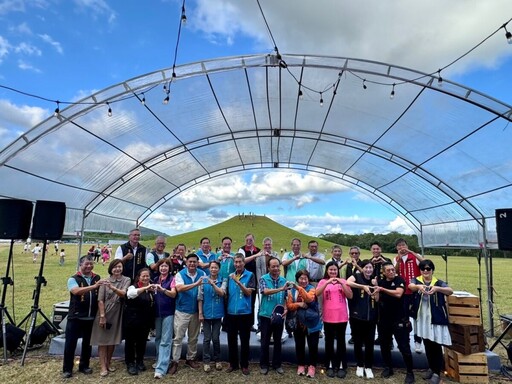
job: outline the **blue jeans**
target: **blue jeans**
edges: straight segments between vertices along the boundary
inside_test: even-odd
[[[221,318],[217,319],[204,319],[203,324],[203,330],[204,334],[203,341],[203,362],[208,365],[212,359],[210,355],[210,349],[211,341],[213,344],[213,361],[216,362],[220,361],[220,334],[222,319]]]
[[[155,331],[156,329],[155,343],[157,358],[155,373],[159,373],[165,375],[168,369],[171,356],[171,342],[173,338],[174,316],[169,316],[163,317],[157,317],[155,320]]]

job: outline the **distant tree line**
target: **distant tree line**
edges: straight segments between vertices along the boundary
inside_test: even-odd
[[[338,244],[348,246],[357,246],[363,249],[370,249],[371,244],[376,241],[380,243],[383,253],[396,253],[395,241],[399,238],[405,239],[410,249],[416,252],[420,252],[420,248],[418,243],[418,239],[416,235],[408,235],[395,232],[391,232],[387,234],[379,234],[369,233],[353,235],[347,234],[321,234],[319,238]]]

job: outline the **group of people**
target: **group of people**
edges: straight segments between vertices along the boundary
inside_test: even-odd
[[[219,253],[212,252],[210,241],[206,236],[200,240],[200,249],[187,255],[184,244],[178,245],[172,255],[165,251],[165,236],[156,237],[154,248],[149,250],[139,243],[140,231],[136,228],[130,232],[129,241],[118,248],[108,270],[110,276],[104,280],[92,272],[94,261],[89,255],[81,257],[79,271],[68,280],[70,300],[64,356],[63,377],[72,377],[73,359],[78,337],[82,337],[82,349],[78,370],[86,374],[92,373],[89,363],[92,345],[98,345],[101,376],[106,376],[116,369],[110,363],[115,346],[125,339],[125,361],[128,372],[133,375],[146,370],[144,358],[148,336],[151,329],[155,331],[156,361],[153,365],[155,380],[177,372],[182,354],[183,338],[187,335],[186,365],[194,369],[202,368],[197,353],[198,335],[203,328],[202,369],[206,372],[222,369],[220,335],[222,328],[227,332],[228,348],[228,365],[225,372],[241,371],[243,375],[249,375],[250,349],[249,345],[251,330],[259,330],[261,339],[260,374],[267,375],[271,369],[282,375],[281,338],[285,330],[294,336],[297,364],[297,375],[315,377],[318,364],[322,364],[328,377],[346,378],[348,371],[345,334],[349,323],[356,360],[356,377],[373,378],[373,360],[376,329],[384,366],[382,377],[387,378],[394,374],[391,353],[393,336],[407,368],[405,383],[414,383],[413,362],[409,339],[414,317],[416,337],[424,342],[429,369],[425,376],[431,384],[439,384],[442,364],[442,345],[450,345],[445,296],[454,293],[446,283],[433,277],[434,263],[409,250],[403,238],[396,241],[397,255],[393,260],[382,257],[379,243],[371,244],[372,258],[361,261],[359,247],[350,247],[350,257],[343,259],[341,246],[333,245],[330,259],[318,251],[318,243],[312,239],[308,244],[308,252],[302,252],[300,238],[291,240],[291,250],[280,257],[272,248],[272,238],[265,237],[262,249],[255,246],[254,235],[246,234],[244,247],[232,252],[232,238],[224,236]],[[326,340],[323,361],[319,361],[318,345],[321,333]],[[259,297],[259,308],[255,319],[255,304]],[[271,339],[274,343],[272,358],[270,354]]]

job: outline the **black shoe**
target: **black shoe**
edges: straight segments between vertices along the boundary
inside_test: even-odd
[[[348,340],[348,344],[354,344],[353,338],[352,337]]]
[[[136,365],[134,364],[130,364],[127,366],[127,370],[130,375],[138,375],[138,371]]]
[[[84,374],[88,375],[93,373],[93,370],[89,367],[85,368],[80,368],[79,371],[80,372]]]
[[[335,377],[335,374],[333,369],[332,368],[328,368],[326,371],[326,375],[331,378]]]
[[[381,374],[381,377],[384,378],[388,378],[394,374],[393,369],[391,368],[386,367]]]
[[[433,371],[430,369],[428,369],[423,376],[424,381],[425,380],[429,380],[431,379],[433,375]]]
[[[71,372],[66,371],[62,373],[62,378],[64,379],[68,379],[72,377],[72,372]]]
[[[344,369],[339,369],[337,373],[337,377],[341,379],[345,378],[347,374],[347,371]]]
[[[137,370],[142,372],[147,370],[145,369],[147,369],[144,363],[142,362],[140,362],[136,364],[136,366]]]
[[[411,384],[415,383],[415,378],[413,372],[407,372],[405,377],[404,384]]]

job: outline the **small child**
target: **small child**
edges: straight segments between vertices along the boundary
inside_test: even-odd
[[[65,257],[65,249],[61,249],[60,256],[60,258],[59,265],[62,266],[64,265]]]

